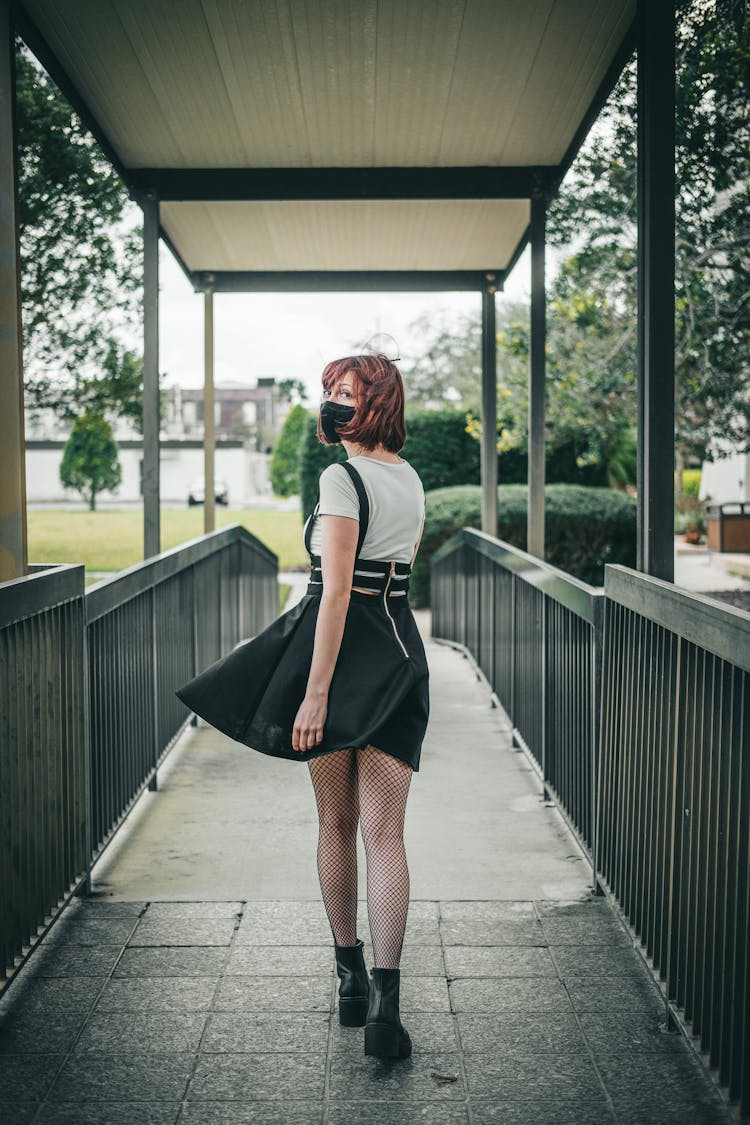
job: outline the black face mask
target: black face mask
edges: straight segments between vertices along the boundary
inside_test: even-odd
[[[355,414],[355,407],[344,404],[336,403],[330,400],[325,400],[320,406],[320,418],[321,428],[325,437],[329,443],[334,444],[340,443],[342,439],[338,433],[338,427],[342,426],[351,421]]]

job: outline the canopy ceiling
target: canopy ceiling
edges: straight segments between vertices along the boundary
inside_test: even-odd
[[[563,171],[628,53],[636,0],[308,0],[29,0],[24,0],[19,15],[21,33],[98,134],[132,188],[154,190],[162,201],[161,221],[164,234],[190,274],[265,271],[505,271],[526,237],[531,190],[548,190]],[[317,180],[309,170],[331,170]]]

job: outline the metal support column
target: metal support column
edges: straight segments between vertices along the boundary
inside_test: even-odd
[[[637,12],[638,98],[638,532],[637,565],[641,571],[667,581],[674,581],[674,390],[674,269],[675,175],[674,171],[675,43],[675,15],[673,2],[655,3],[639,0]]]
[[[160,553],[160,480],[159,433],[160,427],[158,305],[159,202],[154,193],[147,193],[141,200],[144,217],[143,239],[144,243],[144,344],[143,367],[143,463],[142,482],[144,525],[144,559]]]
[[[204,294],[204,474],[204,533],[215,531],[215,410],[214,379],[214,338],[213,293],[209,288]]]
[[[497,394],[495,285],[487,285],[482,292],[482,333],[481,446],[482,531],[497,537],[497,490],[498,480],[497,457]]]
[[[545,556],[545,404],[546,382],[546,298],[545,253],[546,203],[543,184],[537,184],[531,202],[531,297],[528,438],[527,551],[542,560]]]
[[[0,0],[0,400],[3,405],[0,415],[0,581],[7,581],[24,576],[28,569],[26,516],[24,408],[22,361],[14,115],[15,90],[14,79],[14,33],[9,0]]]

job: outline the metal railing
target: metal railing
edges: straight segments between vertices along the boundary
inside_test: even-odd
[[[174,690],[245,638],[259,632],[278,615],[277,557],[238,523],[137,564],[84,591],[84,566],[32,567],[30,575],[0,585],[0,864],[0,978],[8,981],[72,895],[86,887],[91,864],[98,857],[145,786],[156,788],[157,769],[191,715]]]
[[[743,1116],[750,1111],[750,1076],[747,1065],[750,1029],[750,615],[621,567],[607,567],[599,805],[600,875],[632,925],[661,981],[670,1016],[686,1024]]]
[[[86,712],[84,566],[63,565],[45,569],[34,567],[28,576],[0,584],[0,970],[13,969],[46,919],[72,892],[88,866],[86,842],[88,769]]]
[[[432,561],[431,595],[433,635],[465,646],[474,658],[512,722],[515,741],[528,752],[595,867],[596,744],[599,721],[599,683],[603,593],[520,550],[473,529],[462,529],[435,554]]]
[[[466,528],[434,555],[432,569],[433,635],[466,645],[513,722],[515,739],[529,751],[592,861],[596,881],[630,924],[663,991],[667,1018],[683,1026],[743,1116],[750,1114],[750,1073],[747,1067],[750,1026],[750,614],[619,566],[606,566],[604,591],[594,590],[514,548]]]

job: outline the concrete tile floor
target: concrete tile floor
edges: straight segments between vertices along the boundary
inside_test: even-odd
[[[110,940],[122,919],[117,902],[76,901],[64,918],[64,941],[49,942],[49,951],[66,955],[64,977],[57,963],[36,954],[0,1003],[0,1120],[9,1125],[25,1122],[115,1123],[224,1122],[515,1122],[520,1123],[691,1122],[718,1124],[729,1119],[710,1082],[677,1034],[664,1031],[662,1006],[641,962],[615,934],[611,912],[604,901],[584,898],[573,901],[414,901],[411,925],[430,936],[431,944],[407,947],[403,966],[402,1015],[415,1043],[412,1059],[389,1063],[363,1057],[363,1031],[338,1025],[333,957],[321,905],[308,902],[135,903],[108,964],[91,976],[91,936],[101,928]],[[451,933],[456,919],[486,921],[492,917],[533,920],[539,931],[532,946],[523,932],[493,944],[455,944]],[[294,932],[310,927],[305,943],[267,944],[263,921],[284,918]],[[215,918],[218,908],[227,927],[208,944],[188,943],[201,911]],[[153,944],[154,925],[163,926],[165,910],[172,926],[159,947]],[[361,932],[367,932],[366,905],[361,904]]]
[[[357,1125],[489,1123],[508,1125],[718,1125],[730,1119],[715,1090],[679,1035],[665,1031],[658,992],[607,903],[588,894],[589,870],[556,811],[544,802],[535,775],[511,745],[506,718],[492,709],[468,662],[448,648],[431,644],[433,717],[407,815],[412,895],[403,960],[402,1013],[415,1045],[412,1059],[389,1063],[363,1057],[362,1030],[339,1027],[330,931],[320,901],[314,864],[316,825],[307,771],[253,754],[207,728],[190,729],[161,773],[159,792],[145,794],[123,833],[94,870],[94,896],[71,905],[0,1002],[0,1122],[84,1125],[257,1125]],[[360,934],[368,935],[366,903],[362,892]]]

